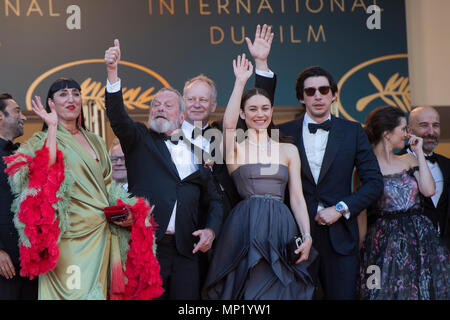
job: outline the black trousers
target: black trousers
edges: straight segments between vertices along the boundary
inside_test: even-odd
[[[11,279],[7,279],[0,275],[0,300],[37,300],[38,296],[38,279],[37,277],[32,280],[27,279],[29,278],[20,277],[18,273],[18,269],[16,269],[16,275]]]
[[[319,293],[316,292],[316,298],[322,296],[327,300],[353,300],[357,299],[357,278],[359,275],[359,255],[357,244],[354,252],[349,255],[342,255],[335,252],[331,245],[329,235],[328,226],[320,226],[316,228],[313,241],[313,246],[319,251],[319,257],[315,263],[309,269],[316,283],[320,282],[322,288],[317,288]]]
[[[157,249],[157,258],[160,265],[160,271],[163,282],[163,286],[164,292],[162,296],[157,299],[161,300],[200,300],[200,276],[199,259],[190,259],[178,253],[175,242],[175,236],[171,235],[165,235],[158,244]]]

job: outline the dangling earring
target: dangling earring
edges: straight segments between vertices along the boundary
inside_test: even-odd
[[[81,127],[81,119],[82,115],[81,112],[78,118],[77,124],[77,128],[80,129]]]

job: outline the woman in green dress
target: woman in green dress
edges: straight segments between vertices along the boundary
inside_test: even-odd
[[[34,112],[44,120],[44,130],[34,134],[14,155],[7,159],[11,185],[17,197],[12,209],[16,212],[15,221],[20,237],[20,251],[23,276],[39,276],[39,299],[149,299],[159,296],[162,292],[159,275],[159,266],[154,256],[153,230],[149,204],[144,199],[132,198],[119,186],[113,183],[111,177],[111,165],[105,143],[101,138],[85,129],[82,119],[82,102],[81,89],[77,82],[71,79],[60,79],[53,83],[48,93],[46,108],[42,105],[40,98],[36,96],[32,103]],[[120,205],[129,208],[127,217],[120,222],[109,223],[104,214],[105,207]],[[133,237],[140,240],[133,241]]]

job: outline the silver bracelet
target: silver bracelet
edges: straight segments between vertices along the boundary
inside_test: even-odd
[[[305,233],[302,237],[302,239],[304,242],[306,237],[310,237],[312,242],[312,238],[310,234],[309,233]]]

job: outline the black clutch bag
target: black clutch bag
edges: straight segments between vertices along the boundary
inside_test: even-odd
[[[296,250],[299,248],[302,243],[302,241],[301,237],[294,236],[294,238],[290,240],[287,244],[287,258],[289,263],[294,264],[300,258],[301,254],[296,254],[295,251]]]

